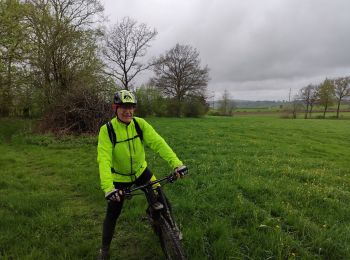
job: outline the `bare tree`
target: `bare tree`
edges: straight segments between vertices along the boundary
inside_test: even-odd
[[[150,42],[156,37],[157,33],[156,29],[151,29],[145,23],[139,24],[134,20],[126,16],[121,22],[111,27],[105,34],[105,46],[102,51],[102,53],[106,60],[106,73],[120,81],[125,89],[130,89],[130,82],[134,79],[136,75],[142,71],[149,69],[152,65],[151,63],[143,64],[139,60],[146,55],[147,48],[150,47]]]
[[[187,95],[201,95],[205,92],[207,84],[209,80],[209,76],[208,74],[209,70],[207,66],[201,68],[200,63],[199,54],[197,50],[188,45],[184,45],[176,44],[175,47],[166,52],[166,54],[159,57],[154,68],[155,76],[153,79],[153,83],[167,96],[182,102]]]
[[[310,103],[309,118],[311,118],[314,105],[317,103],[318,99],[318,86],[316,85],[312,85],[311,91],[310,100],[309,99]]]
[[[295,96],[295,98],[294,96],[291,102],[291,110],[292,118],[295,119],[297,118],[297,113],[302,110],[302,103],[299,101],[301,101],[299,96]]]
[[[174,104],[173,109],[175,109],[174,114],[180,117],[181,113],[181,107],[186,97],[193,96],[205,96],[206,87],[209,80],[209,70],[207,66],[201,68],[200,64],[199,53],[196,49],[188,45],[175,44],[177,45],[171,49],[157,59],[154,68],[155,76],[152,80],[153,84],[162,91],[163,94],[169,98],[173,99],[172,102]]]
[[[324,106],[323,118],[325,118],[326,113],[329,106],[333,104],[335,92],[334,90],[334,86],[331,80],[327,79],[325,79],[325,81],[321,84],[319,85],[318,89],[318,93],[319,101],[320,105]]]
[[[229,92],[225,89],[223,94],[222,96],[222,100],[220,100],[220,105],[219,110],[221,115],[232,116],[235,106],[234,102],[231,98]]]
[[[335,92],[335,96],[337,103],[337,113],[336,117],[339,118],[339,114],[340,106],[341,103],[344,98],[350,96],[350,77],[341,77],[334,80],[333,81]]]
[[[305,105],[306,106],[305,111],[304,118],[307,119],[308,115],[311,116],[312,109],[314,104],[316,100],[316,86],[309,84],[309,85],[305,87],[300,90],[299,95],[297,99],[303,102]]]

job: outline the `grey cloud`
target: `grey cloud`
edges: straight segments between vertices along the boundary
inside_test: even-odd
[[[296,89],[316,79],[320,80],[340,74],[350,75],[350,14],[350,1],[346,0],[263,0],[230,1],[218,0],[198,0],[158,1],[154,0],[142,1],[119,1],[105,0],[109,13],[120,18],[127,15],[158,29],[159,34],[150,51],[150,55],[157,55],[172,47],[178,42],[182,44],[190,44],[198,49],[201,55],[202,63],[209,66],[211,79],[209,89],[219,92],[226,88],[233,93],[238,92],[243,96],[254,95],[252,88],[257,93],[264,93],[266,97],[276,98],[283,92],[288,92],[290,88]],[[257,98],[263,96],[256,94]]]

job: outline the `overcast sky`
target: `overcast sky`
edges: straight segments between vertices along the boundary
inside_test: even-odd
[[[216,98],[220,98],[224,90],[228,90],[234,99],[259,100],[288,100],[290,88],[293,96],[302,87],[310,83],[317,84],[323,81],[327,77],[350,76],[350,0],[190,0],[102,0],[105,10],[105,14],[111,24],[121,21],[123,17],[128,16],[157,30],[158,34],[148,51],[149,56],[157,56],[174,47],[176,43],[192,45],[199,51],[202,65],[209,65],[211,80],[208,85],[209,94],[215,93]],[[147,75],[140,75],[139,80],[146,80]]]

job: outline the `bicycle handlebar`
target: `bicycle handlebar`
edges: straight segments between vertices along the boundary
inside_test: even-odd
[[[169,175],[157,180],[149,182],[143,185],[135,187],[131,189],[128,189],[124,190],[124,194],[126,197],[130,197],[134,195],[132,193],[138,190],[139,190],[151,187],[155,184],[159,183],[163,183],[165,184],[171,182],[171,183],[175,181],[176,180],[175,175],[176,177],[176,173],[183,173],[183,175],[187,175],[188,173],[188,169],[185,165],[185,167],[179,170],[180,171],[175,171],[169,174]]]

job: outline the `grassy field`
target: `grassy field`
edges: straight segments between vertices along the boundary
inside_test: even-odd
[[[251,114],[276,113],[284,113],[287,111],[291,111],[292,109],[292,105],[287,103],[281,105],[262,107],[241,108],[239,107],[234,110],[234,113],[241,114]],[[340,109],[340,118],[350,118],[350,114],[349,112],[350,108],[350,104],[341,104]],[[313,108],[312,118],[316,118],[321,115],[323,116],[324,107],[316,105]],[[336,117],[337,106],[338,105],[334,104],[333,105],[329,107],[326,114],[326,118],[332,117]],[[304,116],[305,107],[299,107],[298,110],[298,114],[302,119]]]
[[[172,203],[176,217],[184,233],[184,243],[189,259],[350,259],[350,124],[348,120],[292,120],[269,116],[211,117],[199,119],[178,119],[152,118],[148,119],[174,149],[178,155],[190,168],[190,176],[164,188]],[[100,190],[96,154],[96,137],[87,137],[55,139],[49,136],[30,135],[31,121],[0,119],[0,259],[94,259],[100,243],[101,228],[105,209],[103,194]],[[145,200],[140,196],[126,203],[118,224],[112,247],[113,259],[162,259],[162,253],[157,240],[144,219]],[[151,169],[159,176],[167,174],[170,168],[154,154],[149,151],[148,158]]]

